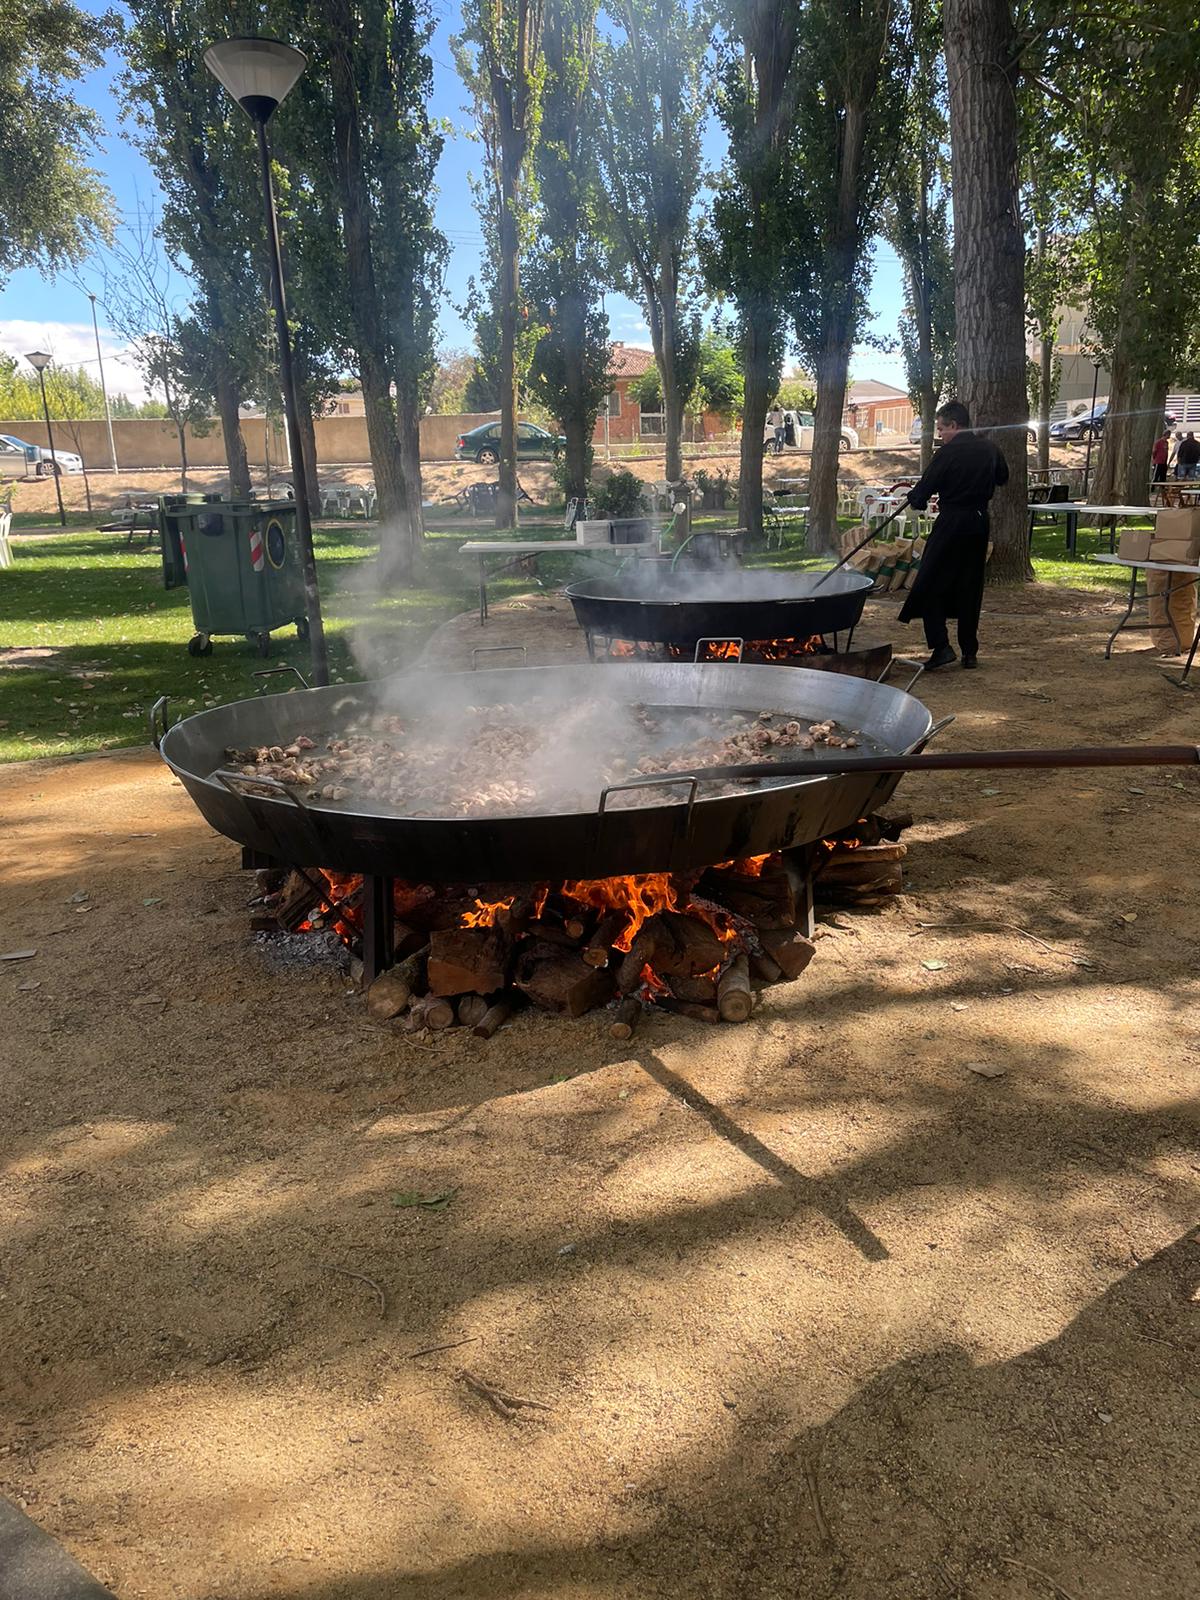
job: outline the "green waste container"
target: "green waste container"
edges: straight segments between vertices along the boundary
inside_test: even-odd
[[[308,636],[303,572],[296,534],[294,501],[229,501],[216,496],[164,496],[162,504],[164,582],[168,588],[181,580],[188,585],[195,632],[187,647],[192,655],[211,654],[213,635],[243,635],[253,643],[261,656],[269,655],[271,631],[293,623],[301,640]]]

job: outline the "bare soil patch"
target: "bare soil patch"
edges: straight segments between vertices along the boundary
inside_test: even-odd
[[[1198,1295],[1196,775],[1180,770],[908,777],[910,891],[893,913],[842,919],[800,982],[771,990],[749,1025],[716,1029],[665,1016],[618,1045],[600,1020],[522,1019],[485,1044],[457,1032],[413,1041],[370,1022],[334,962],[294,962],[246,934],[249,881],[149,751],[0,770],[0,951],[34,947],[34,959],[0,964],[1,1491],[19,1501],[124,1600],[618,1600],[787,1597],[1171,1600],[1200,1591],[1195,1529]],[[921,691],[954,746],[1196,740],[1196,708],[1137,647],[1101,660],[1109,620],[1092,598],[1025,590],[988,598],[980,671],[939,673]],[[527,612],[496,613],[487,642],[542,619],[565,652],[564,630],[533,596]],[[919,647],[888,606],[870,606],[861,638]],[[460,618],[437,647],[448,665],[481,634]],[[490,1389],[548,1405],[504,1416],[464,1371]]]

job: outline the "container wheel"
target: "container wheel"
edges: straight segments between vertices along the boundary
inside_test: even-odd
[[[270,633],[266,631],[262,631],[255,635],[255,642],[257,654],[264,659],[269,656],[271,652],[271,638]]]
[[[296,632],[298,641],[303,643],[308,641],[310,637],[310,629],[307,617],[295,619]]]
[[[189,641],[187,646],[188,654],[194,657],[209,656],[213,653],[213,645],[211,637],[203,633],[197,633]]]

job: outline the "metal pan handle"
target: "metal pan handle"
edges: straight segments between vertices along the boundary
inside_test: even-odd
[[[908,693],[925,670],[924,663],[911,658],[895,656],[889,660],[876,681],[883,683],[887,682],[894,667],[901,665],[913,669],[911,676],[902,687],[902,692]]]
[[[904,755],[918,754],[925,749],[930,742],[956,720],[955,714],[950,714],[933,723],[927,733],[902,752]]]
[[[527,666],[528,660],[527,646],[514,644],[473,648],[471,654],[471,671],[477,670],[477,656],[484,653],[519,652],[522,656],[523,661]]]
[[[598,806],[598,816],[597,847],[603,835],[608,800],[611,795],[618,792],[650,787],[665,787],[686,784],[689,790],[682,829],[677,828],[676,834],[686,838],[690,832],[693,811],[699,780],[692,774],[652,774],[645,777],[608,786],[601,791]]]
[[[302,687],[307,690],[312,686],[305,678],[298,668],[290,664],[285,664],[274,668],[257,670],[253,674],[256,678],[263,679],[282,674],[293,674],[299,681]],[[267,687],[264,683],[263,693]]]
[[[736,663],[742,663],[745,645],[744,639],[736,636],[703,636],[696,641],[693,657],[693,664],[700,664],[700,654],[701,646],[711,643],[722,644],[733,644],[737,646]]]
[[[162,740],[170,729],[170,723],[168,709],[169,697],[165,695],[158,698],[151,707],[149,714],[149,728],[152,745],[156,751],[160,749]],[[159,729],[159,723],[161,719],[161,733]]]
[[[249,794],[254,788],[270,790],[270,794],[257,796],[263,799],[284,798],[295,806],[304,820],[306,830],[310,836],[319,855],[322,845],[312,811],[302,799],[294,787],[268,776],[252,776],[226,769],[219,769],[211,775],[249,810],[247,803]]]

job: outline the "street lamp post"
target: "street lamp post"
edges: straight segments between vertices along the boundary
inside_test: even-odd
[[[44,373],[52,358],[50,354],[39,351],[27,353],[26,358],[38,372],[43,409],[47,432],[61,527],[66,527],[66,519],[61,486],[61,480],[57,460],[45,385]]]
[[[1090,466],[1095,428],[1095,417],[1100,367],[1099,363],[1093,363],[1094,371],[1094,377],[1085,464],[1083,495],[1085,502],[1088,496],[1090,481]]]
[[[110,405],[106,385],[98,327],[96,304],[97,296],[89,291],[88,296],[91,306],[100,382],[104,404],[111,458],[112,472],[117,475],[118,467]]]
[[[256,132],[267,235],[272,297],[278,336],[280,373],[293,475],[297,529],[303,565],[313,680],[318,687],[329,683],[328,656],[323,624],[313,542],[308,481],[302,447],[284,285],[279,229],[273,191],[267,123],[307,66],[307,57],[294,47],[272,39],[237,37],[211,45],[203,54],[207,68],[249,117]]]

